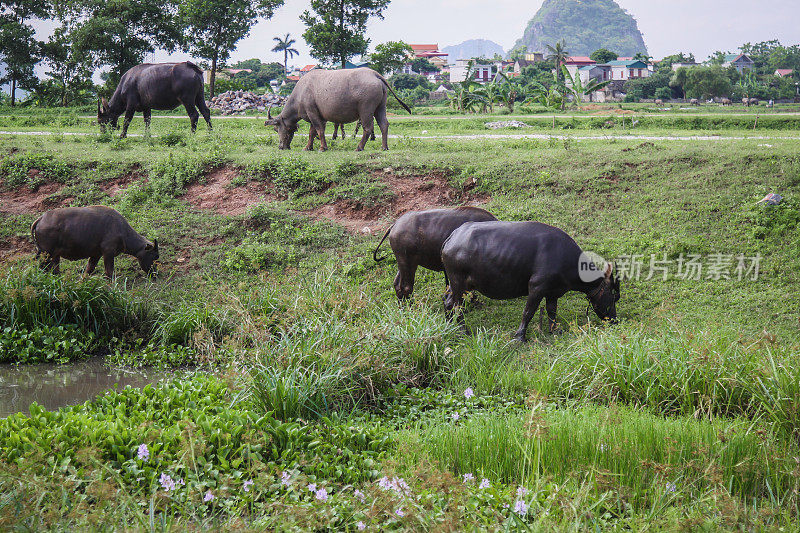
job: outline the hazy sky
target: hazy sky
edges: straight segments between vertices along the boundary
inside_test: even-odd
[[[694,53],[699,60],[703,60],[716,50],[734,51],[742,43],[777,39],[786,44],[800,44],[800,0],[763,0],[759,2],[747,0],[616,0],[636,18],[651,55],[657,58],[681,51]],[[541,0],[393,0],[385,12],[385,20],[372,19],[367,32],[373,44],[392,40],[402,40],[409,43],[437,43],[442,47],[475,38],[494,40],[508,50],[522,34],[528,21],[542,4]],[[233,61],[255,57],[265,60],[283,61],[282,55],[270,51],[274,44],[272,37],[290,32],[297,40],[296,48],[302,53],[292,61],[301,66],[313,61],[301,36],[305,28],[298,16],[309,6],[309,0],[288,0],[272,19],[263,21],[254,26],[249,36],[241,41],[232,56]],[[42,39],[49,33],[50,24],[39,23],[38,38]],[[158,52],[152,60],[165,60],[168,56]],[[171,58],[182,59],[189,56],[175,53]]]

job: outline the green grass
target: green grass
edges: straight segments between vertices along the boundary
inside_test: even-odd
[[[51,200],[72,205],[107,204],[119,210],[140,233],[159,240],[161,263],[157,280],[147,280],[130,257],[116,260],[117,282],[80,278],[83,262],[63,262],[61,277],[38,272],[30,254],[13,252],[27,237],[39,207],[12,214],[0,205],[0,332],[0,350],[28,354],[13,361],[65,361],[95,350],[117,364],[197,365],[221,378],[111,393],[87,405],[0,419],[0,528],[57,529],[168,529],[353,530],[358,522],[388,530],[461,529],[559,531],[614,530],[793,530],[797,528],[798,383],[797,302],[800,279],[800,161],[795,138],[798,118],[777,113],[761,116],[754,132],[754,110],[715,109],[661,117],[646,105],[627,106],[640,121],[633,133],[770,137],[706,142],[624,139],[631,126],[591,129],[606,118],[583,112],[555,117],[526,109],[535,132],[564,138],[448,139],[435,137],[482,134],[491,116],[422,115],[393,120],[389,153],[373,142],[360,154],[351,138],[330,143],[330,152],[302,152],[302,129],[291,152],[277,151],[275,135],[256,119],[217,120],[214,133],[188,134],[185,119],[157,118],[151,138],[99,136],[83,111],[0,112],[0,129],[52,130],[54,137],[0,136],[0,191],[30,191],[47,184],[56,190]],[[503,220],[539,220],[563,228],[583,247],[611,259],[640,258],[643,276],[622,281],[621,325],[607,328],[586,313],[586,299],[570,293],[559,300],[560,337],[541,332],[534,319],[526,346],[510,342],[522,313],[523,300],[493,301],[477,295],[467,303],[466,320],[474,333],[466,336],[444,318],[442,274],[419,270],[413,301],[399,307],[393,292],[394,258],[375,265],[371,252],[383,232],[350,232],[313,210],[327,204],[364,207],[373,227],[387,227],[395,215],[391,203],[408,200],[385,177],[419,184],[442,175],[454,198],[470,194]],[[225,193],[256,187],[265,194],[240,215],[225,215],[191,206],[185,191],[222,167],[235,176]],[[681,255],[761,256],[759,279],[722,278],[679,279],[674,268]],[[673,262],[669,280],[647,275],[651,258]],[[177,492],[165,491],[157,481],[162,472],[185,478]],[[402,477],[410,491],[380,488],[376,479]],[[518,484],[527,487],[525,516],[514,512]],[[144,441],[158,462],[139,463],[134,450]],[[777,208],[756,203],[769,191],[786,198]],[[306,487],[311,482],[329,491],[324,503]],[[254,480],[253,492],[244,492],[243,481]],[[129,182],[116,194],[107,185]],[[142,133],[138,118],[130,132]]]

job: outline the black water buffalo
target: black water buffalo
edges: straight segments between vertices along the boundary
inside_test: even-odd
[[[159,259],[158,243],[149,241],[135,231],[121,214],[113,209],[103,206],[84,207],[55,209],[45,213],[32,224],[31,234],[38,250],[36,258],[44,252],[48,257],[42,264],[43,268],[58,273],[61,258],[72,260],[89,259],[85,271],[88,276],[94,271],[100,258],[103,258],[106,277],[112,278],[115,257],[123,252],[137,258],[142,269],[147,273],[152,273],[154,262]]]
[[[389,91],[407,111],[411,112],[410,108],[398,98],[383,76],[368,68],[353,69],[331,70],[315,69],[304,75],[297,84],[285,104],[279,116],[273,118],[268,110],[268,119],[265,124],[274,126],[279,135],[279,149],[289,149],[294,135],[297,130],[297,124],[301,119],[310,122],[311,128],[307,149],[313,149],[314,136],[319,137],[322,151],[327,150],[327,143],[325,137],[325,129],[327,122],[342,124],[354,122],[360,118],[364,131],[357,150],[362,151],[370,136],[374,134],[374,121],[376,119],[382,134],[382,148],[388,151],[388,120],[386,116],[387,96]]]
[[[118,117],[125,113],[121,136],[126,137],[128,126],[136,111],[142,112],[146,129],[149,129],[152,109],[161,110],[172,110],[182,103],[190,118],[192,132],[196,131],[199,114],[198,107],[211,131],[210,110],[205,104],[203,74],[201,69],[189,61],[180,63],[140,64],[128,70],[122,77],[110,101],[103,99],[98,104],[98,122],[103,128],[108,122],[116,129]]]
[[[603,319],[616,320],[616,303],[620,297],[620,283],[612,274],[610,264],[604,272],[597,268],[571,237],[558,228],[535,222],[469,222],[457,228],[444,243],[441,256],[451,286],[445,298],[445,309],[451,317],[455,306],[462,306],[464,292],[476,290],[493,299],[511,299],[527,295],[527,301],[520,326],[515,335],[516,340],[524,342],[528,325],[538,308],[542,299],[546,299],[546,307],[551,332],[556,325],[557,299],[571,290],[585,293],[598,316]],[[463,326],[463,310],[457,316]]]
[[[442,245],[454,230],[466,222],[481,222],[498,220],[490,213],[477,207],[461,207],[453,209],[443,209],[409,212],[401,216],[386,233],[372,255],[377,262],[383,259],[376,255],[387,236],[397,261],[398,271],[394,284],[397,297],[401,300],[409,298],[413,292],[416,269],[420,266],[438,272],[444,271],[441,256]],[[444,280],[447,284],[447,274]]]

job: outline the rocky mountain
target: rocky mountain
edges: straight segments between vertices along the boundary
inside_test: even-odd
[[[572,56],[587,56],[599,48],[606,48],[615,52],[621,56],[633,56],[640,52],[646,54],[647,49],[635,18],[621,7],[613,0],[544,0],[542,6],[528,25],[523,36],[515,45],[514,50],[526,45],[529,52],[545,52],[547,45],[553,45],[562,39],[566,40],[566,49]]]
[[[501,45],[489,40],[481,39],[472,39],[459,44],[442,48],[442,51],[449,54],[449,61],[452,63],[459,59],[470,59],[476,57],[481,57],[492,58],[495,54],[504,55],[504,51]]]

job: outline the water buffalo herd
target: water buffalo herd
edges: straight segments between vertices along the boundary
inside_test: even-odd
[[[399,98],[383,76],[368,67],[342,70],[315,69],[301,78],[288,98],[280,114],[273,118],[269,108],[266,125],[274,127],[279,136],[279,148],[289,150],[300,119],[311,124],[306,150],[313,150],[314,138],[319,138],[322,152],[328,149],[324,131],[328,121],[334,124],[334,140],[340,127],[344,139],[344,124],[357,122],[356,133],[361,126],[364,132],[356,151],[362,151],[368,140],[375,140],[374,125],[376,120],[382,135],[382,150],[388,150],[387,98],[390,93],[410,114],[412,110]],[[103,130],[108,123],[116,130],[120,115],[125,115],[120,137],[126,137],[129,125],[136,111],[143,114],[146,129],[150,128],[151,110],[172,110],[182,104],[190,117],[191,131],[195,132],[200,113],[211,131],[210,111],[205,103],[203,73],[199,67],[188,61],[183,63],[139,64],[124,73],[110,101],[102,98],[98,103],[97,121]]]
[[[616,321],[616,303],[620,297],[620,281],[613,275],[610,264],[605,270],[594,268],[585,269],[586,255],[571,237],[560,229],[537,222],[500,222],[489,212],[474,206],[411,212],[402,215],[386,233],[373,253],[374,260],[379,261],[378,252],[387,236],[397,261],[398,271],[394,284],[396,296],[402,301],[412,295],[416,269],[421,266],[434,271],[444,271],[446,289],[444,301],[448,317],[457,319],[464,328],[463,297],[469,291],[477,291],[492,299],[506,300],[525,296],[527,300],[520,325],[514,337],[524,343],[528,324],[544,299],[551,333],[556,325],[557,300],[567,292],[576,291],[584,293],[598,316],[603,320]],[[149,274],[154,273],[159,254],[158,241],[150,241],[135,231],[119,212],[104,206],[56,208],[43,214],[31,226],[32,239],[38,250],[36,257],[45,254],[41,267],[58,274],[60,259],[74,260],[89,259],[84,273],[89,276],[95,269],[99,259],[103,258],[106,277],[112,278],[115,257],[123,253],[136,257],[142,269]]]

